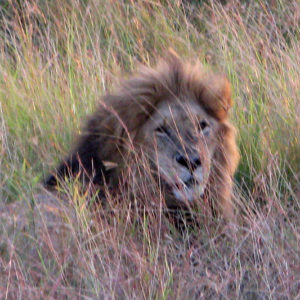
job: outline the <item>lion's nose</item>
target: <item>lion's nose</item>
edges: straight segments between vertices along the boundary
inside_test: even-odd
[[[201,161],[199,157],[198,156],[194,156],[190,158],[188,158],[184,156],[181,154],[177,154],[175,158],[177,162],[181,165],[185,167],[191,171],[193,171],[199,166],[201,166]]]

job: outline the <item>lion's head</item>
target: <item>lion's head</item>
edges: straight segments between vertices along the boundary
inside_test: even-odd
[[[123,169],[127,166],[126,161],[133,152],[147,159],[156,180],[163,191],[168,205],[173,205],[177,203],[191,203],[202,198],[204,194],[213,202],[216,209],[228,219],[233,218],[233,207],[231,199],[232,180],[238,161],[239,156],[236,145],[234,128],[230,125],[227,119],[229,109],[232,105],[229,81],[223,76],[205,73],[199,63],[185,63],[171,50],[167,54],[154,69],[145,67],[140,70],[137,75],[125,81],[116,93],[103,97],[96,112],[89,118],[78,141],[70,155],[62,162],[53,175],[47,179],[47,185],[55,185],[58,178],[62,178],[80,173],[86,178],[98,184],[103,183],[103,175],[107,183],[112,177],[113,186],[117,186]],[[104,165],[104,161],[109,161],[118,166],[113,172],[107,171]]]

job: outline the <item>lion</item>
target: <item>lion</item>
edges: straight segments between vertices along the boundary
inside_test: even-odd
[[[168,50],[166,55],[160,59],[155,68],[141,67],[137,74],[122,82],[116,92],[104,96],[95,112],[88,118],[75,146],[46,181],[47,187],[56,186],[60,180],[76,176],[84,181],[100,186],[108,182],[111,189],[118,190],[131,156],[135,154],[136,165],[139,157],[147,160],[149,170],[163,196],[168,207],[189,205],[206,197],[219,215],[230,221],[234,220],[235,215],[232,195],[233,177],[239,161],[239,153],[236,143],[236,131],[227,118],[232,104],[230,83],[225,76],[205,72],[199,61],[187,62],[182,59],[172,50]],[[105,162],[111,162],[115,167],[108,169]],[[142,176],[140,171],[134,176]]]

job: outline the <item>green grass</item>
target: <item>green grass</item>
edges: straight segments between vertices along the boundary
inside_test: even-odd
[[[19,5],[6,2],[0,5],[0,256],[0,298],[40,299],[44,298],[129,299],[295,299],[300,296],[299,258],[300,160],[300,36],[299,1],[231,1],[222,6],[218,1],[203,1],[199,6],[197,1],[112,1],[108,0],[24,1]],[[65,186],[60,196],[68,205],[56,200],[41,189],[39,183],[53,166],[66,154],[86,115],[92,112],[102,95],[112,90],[120,78],[135,70],[140,63],[151,66],[168,47],[173,47],[183,58],[198,57],[206,67],[225,73],[232,84],[235,104],[230,118],[237,128],[241,160],[236,177],[236,201],[243,217],[233,234],[231,225],[225,225],[220,221],[203,218],[203,226],[182,236],[173,229],[164,215],[148,212],[135,214],[129,207],[129,198],[118,204],[113,198],[109,200],[111,210],[98,212],[102,216],[96,223],[91,211],[84,206],[89,195],[80,195],[78,184],[74,183]]]

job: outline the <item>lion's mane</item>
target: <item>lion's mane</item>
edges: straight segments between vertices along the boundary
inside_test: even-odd
[[[104,178],[111,176],[117,178],[121,173],[122,163],[130,146],[139,145],[143,143],[139,130],[155,111],[158,105],[167,99],[179,99],[183,102],[193,98],[207,113],[218,121],[221,126],[217,136],[218,144],[212,162],[212,166],[208,185],[205,193],[217,209],[228,219],[233,218],[233,206],[231,198],[233,176],[238,163],[239,157],[235,139],[235,129],[228,121],[228,110],[232,105],[230,85],[226,77],[205,72],[198,62],[188,63],[181,60],[171,49],[155,68],[142,67],[136,75],[123,82],[115,93],[109,94],[103,97],[94,113],[88,118],[75,146],[69,155],[46,181],[47,186],[57,184],[57,179],[75,175],[81,171],[83,177],[97,184],[101,184]],[[104,167],[103,161],[109,161],[118,165],[113,174]]]

